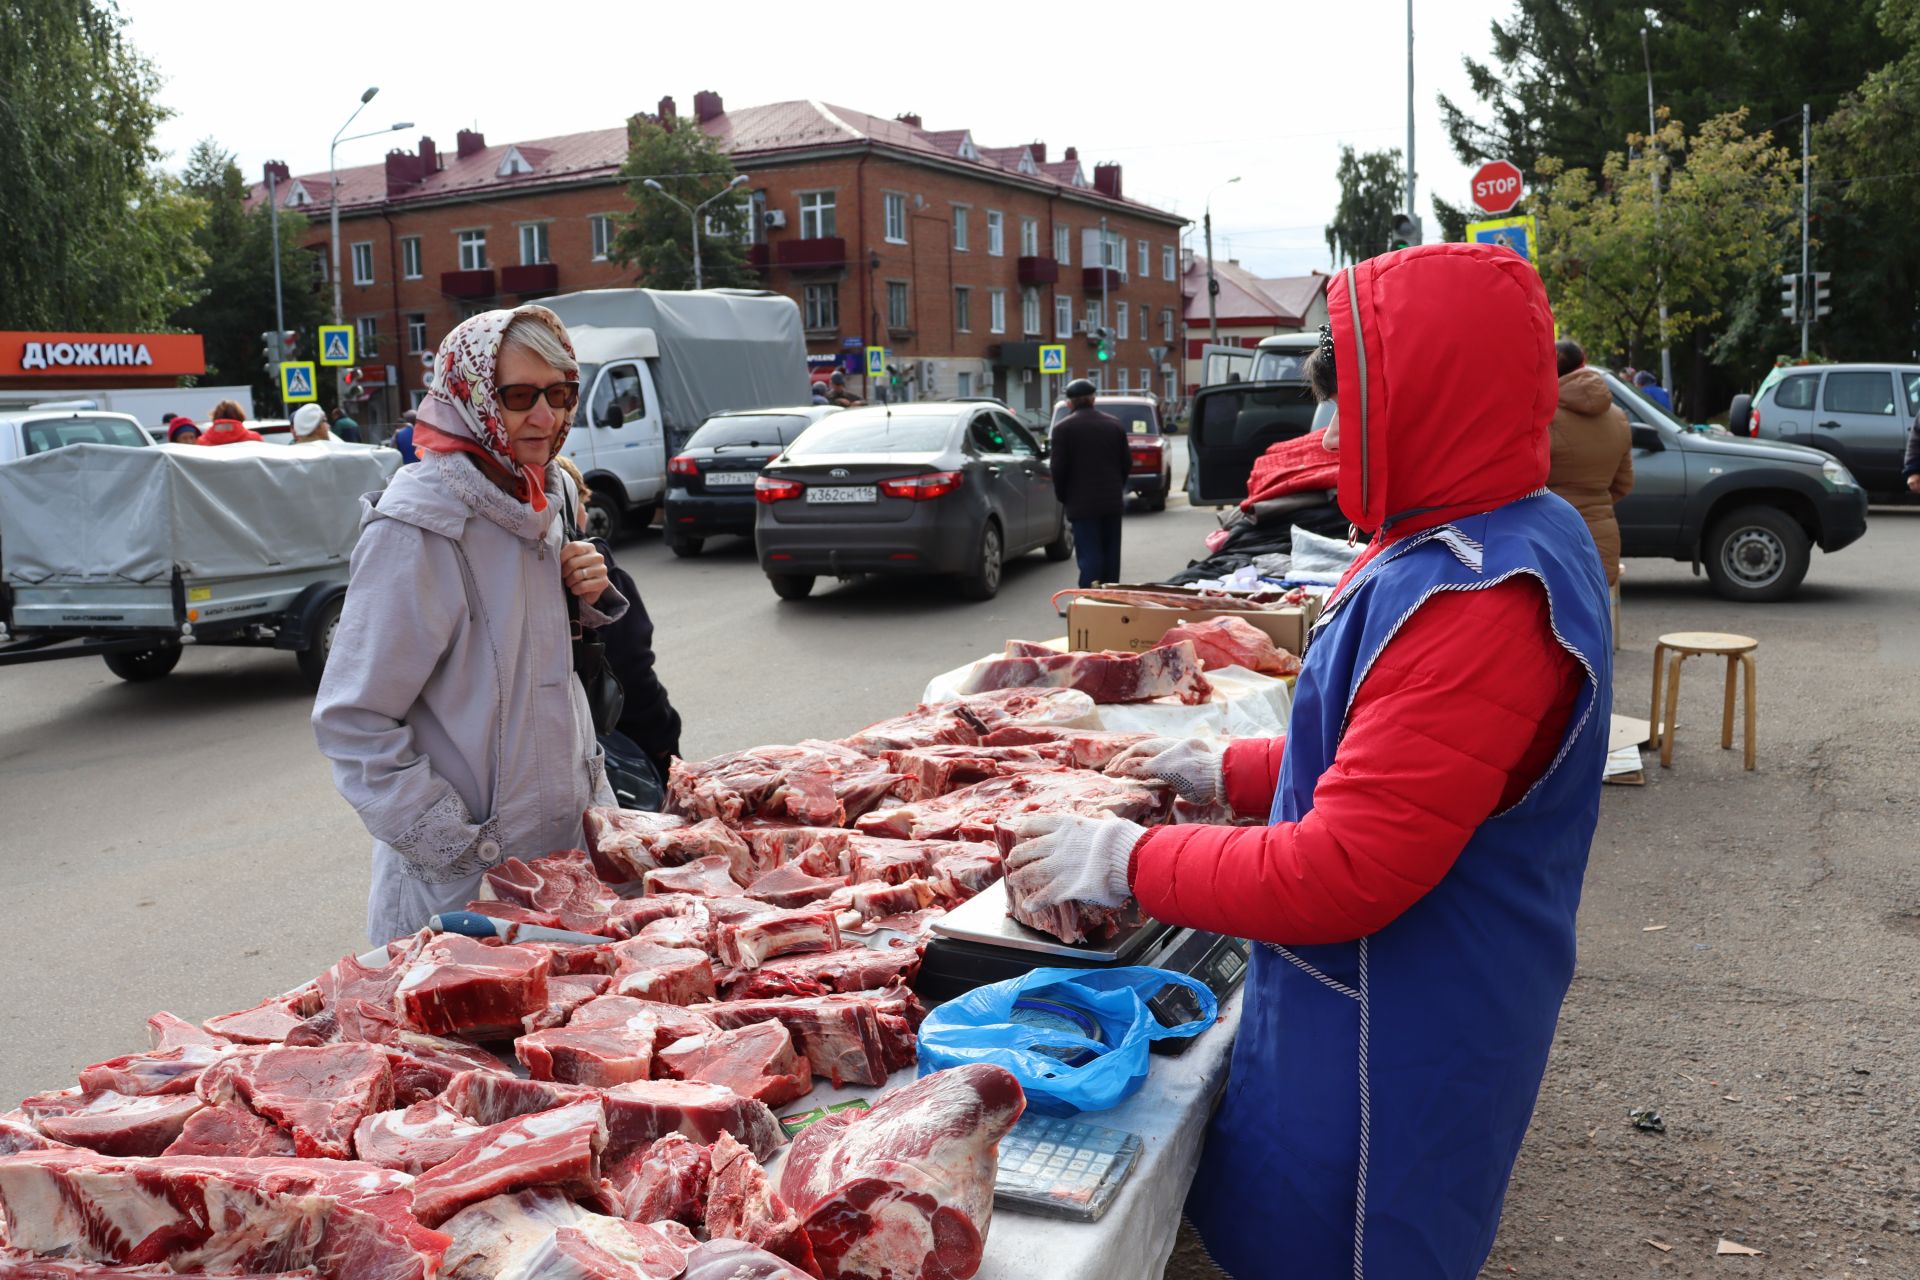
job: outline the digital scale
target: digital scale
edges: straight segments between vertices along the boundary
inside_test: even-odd
[[[1242,983],[1248,965],[1249,943],[1245,940],[1145,919],[1125,924],[1115,936],[1104,941],[1070,944],[1019,923],[1008,915],[1005,882],[998,881],[933,923],[915,986],[929,1004],[944,1001],[981,986],[1019,977],[1034,969],[1047,967],[1102,968],[1136,965],[1183,973],[1203,982],[1222,1002]],[[1175,1026],[1198,1017],[1198,1003],[1188,989],[1172,984],[1147,1002],[1163,1025]],[[1180,1054],[1199,1037],[1161,1039],[1152,1045],[1154,1053]]]

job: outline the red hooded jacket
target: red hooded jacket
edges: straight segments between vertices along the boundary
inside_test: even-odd
[[[1145,911],[1162,920],[1290,946],[1350,940],[1381,930],[1441,880],[1482,821],[1519,800],[1551,763],[1580,689],[1580,669],[1552,635],[1543,590],[1523,578],[1481,591],[1440,593],[1419,607],[1383,649],[1354,697],[1334,763],[1315,784],[1313,809],[1299,822],[1254,827],[1173,826],[1153,828],[1135,847],[1130,880]],[[1558,400],[1551,316],[1512,273],[1533,271],[1521,258],[1492,258],[1475,246],[1445,245],[1377,257],[1357,267],[1353,297],[1342,274],[1328,289],[1339,385],[1339,502],[1358,527],[1380,530],[1354,569],[1401,537],[1460,516],[1507,504],[1545,486],[1549,456],[1548,424]],[[1285,739],[1234,742],[1223,759],[1227,801],[1243,816],[1265,818],[1272,806]],[[1364,368],[1353,338],[1356,315],[1366,334]],[[1366,437],[1343,428],[1367,422]]]
[[[240,421],[228,419],[215,419],[201,435],[198,444],[205,446],[214,446],[249,441],[260,441],[264,438]]]

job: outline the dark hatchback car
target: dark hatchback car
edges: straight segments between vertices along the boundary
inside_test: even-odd
[[[986,600],[998,592],[1006,560],[1041,547],[1052,561],[1070,558],[1074,546],[1042,447],[1005,408],[977,403],[926,402],[852,408],[818,424],[765,468],[754,489],[760,505],[754,534],[761,566],[782,599],[804,599],[820,575],[850,578],[867,573],[956,575],[967,597]]]
[[[663,532],[667,546],[679,557],[699,555],[707,538],[724,535],[753,536],[756,508],[754,485],[763,466],[791,444],[813,423],[840,410],[829,405],[720,413],[708,419],[668,463],[668,487],[664,501]]]

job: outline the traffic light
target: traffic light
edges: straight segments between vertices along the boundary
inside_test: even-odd
[[[1830,272],[1816,272],[1811,274],[1812,291],[1810,300],[1813,308],[1812,315],[1817,318],[1831,313],[1829,286]]]
[[[1087,331],[1087,337],[1094,346],[1096,359],[1102,362],[1110,361],[1113,354],[1113,330],[1104,326],[1094,326]]]
[[[886,367],[888,378],[888,383],[890,386],[897,387],[901,384],[900,370],[897,364],[889,363]]]
[[[345,367],[339,371],[339,386],[343,393],[352,392],[361,385],[363,378],[361,370],[351,367]]]
[[[279,365],[287,357],[288,349],[284,344],[284,335],[278,331],[265,331],[260,334],[262,345],[262,354],[265,368],[270,378],[277,377]]]
[[[1780,315],[1790,321],[1797,321],[1799,317],[1799,277],[1795,275],[1784,275],[1779,278],[1783,286],[1780,294],[1782,303]]]
[[[1391,223],[1390,240],[1390,250],[1398,250],[1422,244],[1423,232],[1419,218],[1407,213],[1395,214]]]

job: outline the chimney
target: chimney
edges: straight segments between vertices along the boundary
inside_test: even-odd
[[[1122,197],[1121,164],[1113,162],[1095,164],[1093,179],[1095,189],[1105,195],[1118,199]]]
[[[1076,146],[1068,146],[1063,153],[1063,161],[1072,162],[1077,162],[1079,158]]]
[[[1035,141],[1029,144],[1029,150],[1035,163],[1042,166],[1047,162],[1047,145],[1042,141]]]
[[[434,140],[429,136],[422,135],[419,142],[419,154],[423,175],[430,175],[440,170],[441,164]]]
[[[912,129],[919,130],[923,128],[923,121],[921,116],[914,112],[906,112],[896,116],[897,121]]]
[[[419,183],[425,174],[420,157],[410,152],[396,149],[388,152],[385,158],[385,178],[386,192],[389,198],[402,194],[407,188]]]
[[[659,101],[657,109],[658,120],[662,128],[669,132],[673,129],[677,114],[677,106],[674,99],[670,96],[663,96]]]
[[[290,182],[290,173],[288,165],[283,161],[271,160],[266,162],[263,168],[263,184],[269,176],[279,186],[283,186]]]
[[[486,142],[483,134],[473,130],[461,129],[456,136],[456,150],[458,158],[463,159],[479,153],[486,148]]]
[[[703,124],[724,114],[724,108],[720,94],[704,90],[696,93],[694,100],[695,115],[698,122]]]

